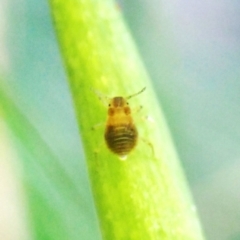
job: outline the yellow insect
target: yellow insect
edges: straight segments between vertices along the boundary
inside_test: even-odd
[[[120,157],[120,159],[125,160],[130,152],[133,150],[137,143],[138,137],[138,132],[135,125],[131,114],[131,110],[127,101],[129,99],[143,92],[146,88],[145,86],[142,90],[136,93],[125,98],[118,96],[111,99],[110,100],[108,111],[108,116],[106,124],[105,133],[105,140],[108,147],[111,151]]]

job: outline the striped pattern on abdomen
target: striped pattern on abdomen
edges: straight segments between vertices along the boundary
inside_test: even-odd
[[[105,138],[107,145],[111,151],[120,156],[127,156],[129,153],[135,146],[137,142],[137,137],[138,135],[137,130],[133,124],[129,125],[123,124],[125,125],[111,126],[111,125],[106,127],[105,134]]]

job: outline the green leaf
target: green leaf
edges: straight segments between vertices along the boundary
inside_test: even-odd
[[[84,237],[95,238],[98,236],[98,228],[90,230],[87,225],[94,226],[95,220],[93,214],[89,208],[90,204],[86,204],[83,192],[78,185],[83,182],[77,182],[74,173],[66,169],[59,158],[44,140],[40,132],[33,125],[24,112],[22,112],[9,94],[10,90],[0,83],[0,117],[4,118],[12,132],[11,138],[15,144],[18,154],[19,165],[21,165],[21,173],[18,179],[23,187],[22,194],[26,194],[27,209],[25,215],[30,218],[26,222],[29,222],[29,230],[35,239],[56,239],[60,240],[71,239],[78,239],[84,230]],[[86,212],[92,223],[88,224],[84,215]],[[72,159],[67,159],[68,165],[72,165]],[[25,222],[24,218],[20,221]]]
[[[13,239],[26,240],[31,239],[30,236],[31,235],[30,231],[29,222],[27,217],[26,210],[25,198],[22,184],[21,179],[21,166],[18,161],[16,152],[11,141],[10,142],[9,130],[5,121],[3,117],[4,113],[3,112],[2,106],[0,103],[0,210],[1,214],[0,219],[0,227],[1,237],[9,239]]]
[[[148,76],[137,52],[128,30],[125,25],[119,8],[113,1],[107,0],[96,1],[82,0],[50,0],[53,18],[61,50],[69,77],[69,82],[75,106],[77,118],[85,150],[88,169],[102,233],[104,239],[114,240],[121,239],[203,239],[195,208],[190,195],[163,115]],[[146,91],[129,100],[136,126],[139,132],[139,141],[137,147],[128,157],[127,161],[122,161],[107,149],[104,143],[104,127],[92,130],[94,125],[106,122],[107,114],[107,109],[93,92],[96,91],[109,98],[117,96],[126,97],[139,91],[146,86]],[[143,110],[136,114],[138,107],[143,105]],[[148,115],[152,121],[142,120]]]

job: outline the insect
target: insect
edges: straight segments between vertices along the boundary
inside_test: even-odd
[[[118,155],[121,160],[125,160],[130,152],[133,150],[137,143],[138,137],[138,132],[133,120],[131,113],[131,110],[127,101],[131,98],[138,95],[144,91],[146,88],[145,86],[142,90],[136,93],[125,98],[120,96],[115,97],[110,100],[108,108],[108,116],[106,124],[105,133],[105,140],[108,147],[114,154]]]

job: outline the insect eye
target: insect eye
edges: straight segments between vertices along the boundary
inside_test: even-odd
[[[125,106],[124,111],[126,115],[130,114],[130,108],[128,107],[126,107]]]
[[[108,114],[109,116],[113,116],[114,114],[114,109],[113,108],[109,108],[108,110]]]
[[[107,106],[110,107],[112,105],[110,104]]]

